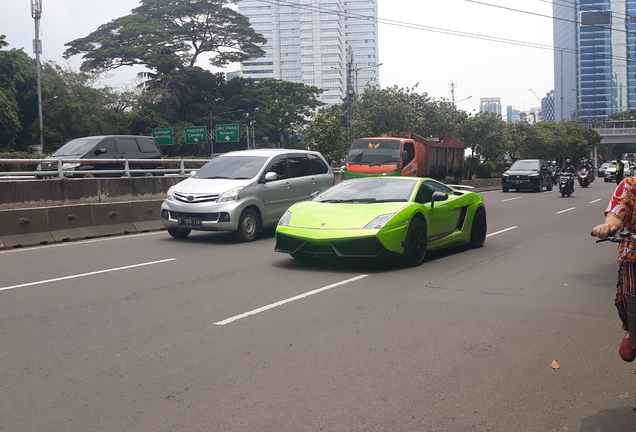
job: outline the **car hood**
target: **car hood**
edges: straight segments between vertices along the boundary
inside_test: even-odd
[[[294,204],[289,210],[292,214],[289,225],[290,227],[314,229],[361,229],[377,216],[389,213],[397,213],[410,204],[405,202],[389,203],[368,203],[364,204],[352,203],[322,203],[311,201]]]
[[[179,193],[194,194],[208,194],[223,193],[236,187],[245,186],[252,182],[254,179],[243,179],[239,180],[225,179],[204,179],[190,178],[181,182],[176,185],[174,191]]]
[[[538,174],[541,172],[540,171],[536,169],[532,170],[509,170],[505,172],[505,174],[510,175],[521,175]]]

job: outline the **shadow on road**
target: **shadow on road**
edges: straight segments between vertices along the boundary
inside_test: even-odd
[[[606,432],[633,431],[636,423],[636,412],[633,408],[627,407],[626,408],[601,410],[597,414],[581,419],[581,425],[580,432]]]

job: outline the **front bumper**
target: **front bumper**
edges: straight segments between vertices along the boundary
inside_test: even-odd
[[[161,207],[161,221],[165,228],[178,228],[205,231],[236,231],[238,228],[238,220],[242,212],[247,205],[243,202],[239,201],[233,201],[221,203],[198,203],[196,204],[165,200]],[[186,222],[197,222],[196,224]]]
[[[304,252],[315,255],[336,255],[342,257],[374,257],[402,255],[404,252],[403,243],[406,233],[407,225],[397,225],[391,228],[379,230],[358,229],[354,230],[325,230],[278,226],[276,230],[276,242],[275,251],[288,254]]]
[[[511,176],[510,178],[506,177],[502,177],[502,187],[506,187],[512,189],[537,189],[540,185],[540,177],[516,176]]]

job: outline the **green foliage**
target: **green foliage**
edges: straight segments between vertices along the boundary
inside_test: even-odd
[[[76,55],[83,55],[82,71],[98,71],[111,70],[122,66],[141,65],[162,74],[187,67],[193,67],[202,54],[211,54],[210,64],[214,66],[223,66],[233,62],[239,62],[265,53],[258,45],[266,43],[266,39],[254,31],[246,17],[229,7],[235,0],[141,0],[141,5],[133,10],[131,14],[114,20],[101,26],[86,37],[74,40],[66,44],[68,48],[64,54],[66,58]]]
[[[462,111],[458,111],[454,105],[444,100],[437,101],[429,97],[427,93],[416,93],[417,85],[412,88],[400,88],[395,86],[384,89],[376,88],[367,88],[353,104],[354,117],[351,123],[352,137],[363,137],[378,136],[391,131],[403,131],[413,132],[423,136],[443,135],[457,137],[464,123],[467,119],[467,114]]]
[[[328,108],[321,109],[316,117],[305,127],[303,132],[305,136],[307,145],[313,150],[319,151],[328,159],[332,159],[336,152],[339,156],[347,153],[347,130],[342,125],[343,112],[340,106],[335,105]]]
[[[461,131],[460,139],[466,143],[469,148],[487,160],[501,159],[506,151],[504,139],[505,124],[499,115],[487,112],[482,112],[470,117],[463,123],[463,127]]]
[[[17,103],[8,90],[0,88],[0,149],[10,149],[14,147],[16,138],[21,129],[21,125],[18,116],[18,105]]]

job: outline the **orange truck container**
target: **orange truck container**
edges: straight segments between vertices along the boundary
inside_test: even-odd
[[[465,144],[459,140],[446,136],[424,138],[414,133],[408,132],[388,132],[386,136],[356,139],[351,145],[347,156],[344,174],[344,179],[372,176],[401,176],[430,177],[443,180],[447,177],[460,177],[462,172],[464,159]]]

